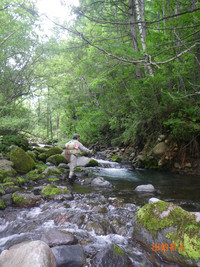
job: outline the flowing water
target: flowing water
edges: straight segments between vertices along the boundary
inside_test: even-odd
[[[117,163],[111,163],[107,161],[99,160],[100,167],[89,168],[89,177],[100,176],[111,182],[113,188],[93,188],[89,186],[78,184],[73,185],[71,189],[75,199],[63,201],[46,201],[38,207],[27,209],[9,207],[0,212],[0,252],[14,244],[26,240],[34,240],[39,239],[44,231],[54,228],[71,232],[82,246],[87,257],[84,267],[94,267],[91,263],[91,259],[96,253],[110,244],[115,244],[123,248],[131,261],[131,266],[178,266],[164,262],[159,258],[155,257],[151,251],[150,247],[148,251],[142,247],[132,239],[133,223],[133,217],[140,205],[147,204],[150,197],[156,197],[162,200],[175,203],[190,211],[200,211],[200,202],[199,198],[200,186],[200,179],[197,177],[185,177],[178,175],[163,172],[140,170],[134,170],[125,165],[121,165]],[[143,184],[153,184],[156,190],[154,193],[136,193],[134,190],[136,186]]]

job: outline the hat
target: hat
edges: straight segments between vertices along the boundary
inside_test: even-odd
[[[74,134],[73,135],[73,139],[77,139],[81,136],[80,135],[76,133]]]

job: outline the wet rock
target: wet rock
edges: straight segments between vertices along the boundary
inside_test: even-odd
[[[62,245],[70,245],[75,244],[77,243],[77,239],[70,233],[69,232],[67,233],[64,232],[56,229],[47,229],[42,235],[40,239],[44,242],[48,244],[48,246],[52,247]]]
[[[16,192],[12,194],[12,198],[13,202],[16,206],[23,207],[27,207],[29,208],[37,205],[41,203],[42,201],[41,197],[39,196],[34,195],[33,193],[28,193]]]
[[[140,191],[145,192],[151,192],[155,191],[155,189],[153,185],[152,184],[149,184],[145,185],[140,185],[135,188],[135,191],[140,192]]]
[[[57,267],[62,267],[66,266],[73,267],[82,267],[85,261],[85,256],[82,247],[78,244],[76,245],[63,245],[54,247],[51,249],[56,259],[57,265]]]
[[[12,246],[9,250],[5,250],[1,253],[0,258],[0,266],[3,267],[30,267],[34,266],[49,267],[56,267],[56,261],[54,256],[47,244],[41,241],[27,241],[29,242],[25,242]]]
[[[97,253],[93,260],[92,261],[90,266],[93,267],[98,267],[107,266],[112,267],[121,266],[126,267],[130,266],[130,261],[123,249],[116,245],[109,245]]]
[[[89,157],[81,156],[82,157],[78,157],[77,162],[77,166],[81,167],[85,167],[90,161],[90,158]]]
[[[97,186],[108,187],[112,187],[112,184],[104,179],[103,177],[96,177],[98,178],[94,178],[91,183],[92,186]]]

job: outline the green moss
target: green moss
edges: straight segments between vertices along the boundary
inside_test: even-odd
[[[10,156],[10,160],[14,163],[14,167],[17,172],[22,173],[26,173],[35,167],[35,163],[33,159],[22,149],[18,147],[16,148],[11,150]]]
[[[48,181],[55,182],[60,180],[57,178],[49,178]]]
[[[158,231],[173,226],[177,229],[168,233],[166,237],[170,239],[172,243],[175,243],[177,248],[181,246],[181,242],[184,249],[178,250],[178,253],[188,258],[195,259],[195,260],[200,258],[200,240],[199,236],[200,228],[200,222],[195,221],[195,215],[192,215],[188,212],[177,206],[161,201],[155,203],[147,204],[138,210],[136,218],[139,224],[143,226],[150,231],[156,236]]]
[[[25,198],[21,196],[20,196],[15,192],[14,194],[13,192],[12,198],[14,203],[17,204],[22,204],[26,202]]]
[[[55,154],[57,155],[53,155],[47,158],[46,162],[49,162],[55,165],[59,165],[61,163],[66,163],[66,160],[64,156],[60,154]]]
[[[122,160],[122,159],[119,155],[113,155],[111,158],[111,160],[114,162],[118,162],[119,164]]]
[[[100,165],[97,163],[99,162],[93,159],[92,158],[86,166],[87,167],[94,167]]]
[[[7,172],[3,170],[0,170],[0,182],[4,182],[3,181],[6,177],[7,176]]]
[[[61,189],[54,185],[47,185],[46,187],[42,189],[42,193],[48,196],[54,195],[58,195],[62,193],[61,190]]]
[[[47,176],[53,175],[57,175],[62,173],[61,172],[60,170],[56,171],[53,171],[49,169],[47,171]]]
[[[29,172],[25,175],[25,177],[26,179],[30,181],[30,180],[34,181],[40,179],[45,178],[45,175],[37,172],[37,170],[33,170]]]
[[[13,182],[7,182],[3,184],[3,187],[7,187],[15,185],[15,183]]]
[[[53,155],[60,154],[63,152],[63,149],[62,149],[58,147],[53,147],[49,149],[46,151],[47,156],[49,157]]]
[[[17,184],[22,185],[24,184],[24,179],[20,177],[17,177]]]
[[[118,246],[114,244],[113,247],[113,251],[116,256],[124,256],[125,254],[124,250]]]
[[[41,153],[38,157],[38,159],[44,162],[46,162],[46,160],[48,157],[49,156],[45,153]]]
[[[36,147],[33,149],[40,153],[44,153],[48,151],[46,150],[48,149],[40,147]]]
[[[38,172],[38,173],[42,173],[48,166],[45,164],[36,163],[36,168]]]
[[[2,210],[6,208],[6,206],[3,200],[0,200],[0,209]]]
[[[85,171],[81,168],[80,167],[76,167],[76,172],[83,172]]]
[[[35,163],[36,161],[36,156],[34,152],[30,151],[26,152],[26,154],[28,154],[34,161]]]

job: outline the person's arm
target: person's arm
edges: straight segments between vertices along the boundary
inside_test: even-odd
[[[79,142],[79,148],[80,150],[85,152],[90,153],[92,154],[93,152],[94,151],[90,150],[84,146],[83,145],[83,144]]]

